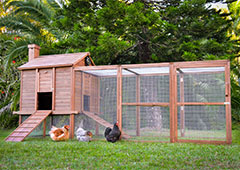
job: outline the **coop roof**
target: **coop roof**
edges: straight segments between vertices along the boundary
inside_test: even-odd
[[[61,54],[50,55],[46,55],[40,56],[19,67],[18,69],[22,70],[27,69],[42,68],[55,67],[68,66],[72,66],[80,61],[86,57],[90,55],[90,53],[88,52],[83,52],[79,53]]]

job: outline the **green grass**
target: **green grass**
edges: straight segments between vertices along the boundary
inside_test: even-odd
[[[158,169],[227,169],[240,169],[240,145],[238,144],[240,136],[234,136],[235,142],[231,145],[209,145],[205,144],[201,145],[197,144],[163,143],[139,143],[123,141],[117,142],[113,144],[105,141],[93,141],[89,143],[81,143],[76,140],[72,140],[65,142],[54,142],[48,137],[44,138],[28,138],[23,142],[16,143],[12,142],[5,142],[4,139],[11,131],[0,131],[0,169],[80,169]]]

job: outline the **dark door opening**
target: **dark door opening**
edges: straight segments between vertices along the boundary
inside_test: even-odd
[[[39,92],[38,95],[38,110],[52,110],[52,92]]]

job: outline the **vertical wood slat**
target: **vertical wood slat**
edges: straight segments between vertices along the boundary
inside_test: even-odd
[[[177,109],[177,82],[176,69],[173,63],[170,63],[170,96],[170,142],[172,143],[177,142]]]
[[[75,71],[73,70],[73,66],[71,69],[71,111],[74,111],[75,109]]]
[[[38,99],[39,85],[39,71],[40,70],[36,69],[36,73],[35,86],[35,111],[37,111],[38,107]]]
[[[82,100],[81,105],[81,113],[84,109],[84,95],[85,81],[85,73],[82,73],[81,77],[82,83],[81,93],[82,97],[81,95],[81,102]]]
[[[184,137],[185,135],[185,106],[181,106],[180,113],[180,129],[181,137]],[[180,102],[183,103],[184,101],[184,74],[180,73]]]
[[[225,102],[227,102],[226,106],[225,104],[226,118],[226,139],[228,144],[231,144],[232,142],[232,133],[231,112],[231,94],[230,77],[230,62],[229,60],[225,67]]]
[[[140,136],[140,122],[141,124],[140,119],[140,106],[136,106],[136,126],[137,124],[136,131],[136,136]],[[139,103],[140,101],[140,77],[138,74],[136,77],[136,102]]]
[[[55,110],[55,103],[56,95],[55,97],[56,93],[56,70],[54,67],[52,70],[52,110]]]
[[[122,69],[120,65],[117,70],[117,119],[119,126],[119,128],[122,132]]]
[[[21,71],[21,77],[20,84],[21,82],[20,87],[20,97],[19,108],[21,112],[22,110],[22,100],[23,86],[23,71]]]

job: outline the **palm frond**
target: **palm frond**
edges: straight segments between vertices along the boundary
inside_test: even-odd
[[[14,11],[15,15],[18,14],[23,14],[28,13],[30,17],[37,21],[44,21],[49,22],[53,16],[54,14],[54,10],[48,7],[49,6],[45,4],[41,1],[36,0],[20,1],[15,0],[8,3],[7,8],[13,7],[17,10]]]
[[[30,21],[30,20],[23,16],[18,16],[8,15],[1,18],[0,19],[0,28],[3,27],[5,27],[11,31],[13,30],[15,33],[22,32],[30,34],[36,36],[41,36],[41,27],[35,23]]]

